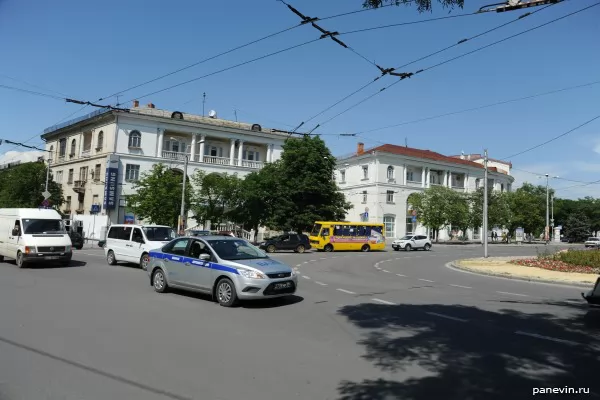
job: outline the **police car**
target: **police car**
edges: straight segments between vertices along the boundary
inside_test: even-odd
[[[160,293],[165,292],[169,287],[211,294],[222,306],[229,307],[233,306],[240,300],[252,300],[287,296],[296,292],[298,283],[296,273],[287,265],[271,258],[265,253],[245,240],[239,238],[223,236],[203,236],[199,237],[181,237],[171,241],[159,249],[151,251],[147,272],[154,290]]]

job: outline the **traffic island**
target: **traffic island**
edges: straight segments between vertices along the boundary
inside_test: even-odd
[[[515,257],[499,257],[477,258],[459,260],[451,263],[451,267],[462,270],[483,275],[493,276],[528,281],[533,281],[546,283],[563,284],[586,287],[593,287],[598,277],[598,272],[596,268],[592,268],[567,264],[560,261],[551,260],[547,258],[533,258],[529,256],[525,257],[513,256]]]

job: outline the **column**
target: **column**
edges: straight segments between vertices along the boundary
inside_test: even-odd
[[[447,187],[451,188],[452,184],[452,175],[451,171],[447,171]]]
[[[230,165],[236,165],[234,164],[235,148],[235,139],[230,139],[231,144],[230,145]]]
[[[464,175],[464,184],[463,182],[464,188],[464,192],[468,192],[469,184],[469,175],[470,174],[466,173]]]
[[[431,172],[429,168],[427,168],[426,178],[426,182],[425,187],[429,188],[430,186],[430,178]]]
[[[443,186],[448,187],[448,171],[444,171],[443,184]]]
[[[164,136],[164,129],[158,128],[158,148],[157,153],[158,151],[157,157],[162,157],[163,148]]]
[[[238,160],[237,164],[238,166],[242,166],[243,152],[243,147],[244,141],[240,140],[239,142],[238,151]]]
[[[201,138],[200,142],[199,155],[199,162],[204,162],[205,146],[206,135],[201,135],[200,138]]]
[[[407,165],[405,165],[407,164],[403,165],[403,175],[404,173],[403,180],[403,185],[406,186],[407,184]]]
[[[196,157],[197,136],[194,132],[192,135],[191,149],[190,158],[191,161],[196,161],[195,157]]]
[[[427,187],[427,183],[429,179],[429,172],[426,167],[422,167],[421,187],[425,188]]]
[[[267,147],[266,163],[267,162],[272,162],[272,144],[268,144]]]

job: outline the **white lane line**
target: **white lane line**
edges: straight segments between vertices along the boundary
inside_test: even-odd
[[[89,256],[104,257],[104,254],[100,255],[98,254],[82,253],[76,253],[78,254],[87,255]]]
[[[400,260],[402,258],[395,258],[395,260]]]
[[[496,293],[510,295],[525,297],[529,297],[528,295],[515,293],[499,291],[496,291]]]
[[[338,288],[335,290],[349,294],[356,294],[355,292],[349,291],[344,289]]]
[[[326,257],[322,257],[322,258],[319,259],[321,260],[326,260],[327,258]]]
[[[400,274],[396,274],[397,276],[402,277],[406,277],[406,275]]]
[[[390,271],[386,270],[382,270],[382,272],[390,273]]]
[[[434,283],[434,281],[425,279],[418,279],[418,280],[427,282]]]
[[[551,337],[528,332],[520,331],[514,331],[515,334],[527,336],[556,342],[561,343],[575,345],[580,345],[580,343],[568,340]]]
[[[303,264],[297,264],[296,267],[299,267]]]
[[[323,286],[328,286],[328,284],[318,281],[315,281],[316,284]]]
[[[567,300],[563,300],[563,302],[574,304],[581,305],[585,305],[586,303],[579,301]]]
[[[450,316],[442,314],[431,312],[427,312],[425,313],[430,315],[448,319],[460,322],[468,322],[468,320]]]
[[[396,305],[396,303],[391,302],[384,300],[376,298],[372,298],[371,300],[382,304],[391,305]]]
[[[468,289],[472,289],[472,287],[465,286],[453,284],[449,284],[450,286],[462,288]]]
[[[305,279],[310,280],[311,278],[307,276],[303,276],[305,275],[301,276]]]

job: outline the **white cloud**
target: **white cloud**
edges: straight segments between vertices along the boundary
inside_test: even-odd
[[[39,157],[44,156],[44,152],[40,151],[28,151],[24,152],[14,151],[8,151],[0,156],[0,165],[19,161],[22,163],[37,161]]]

